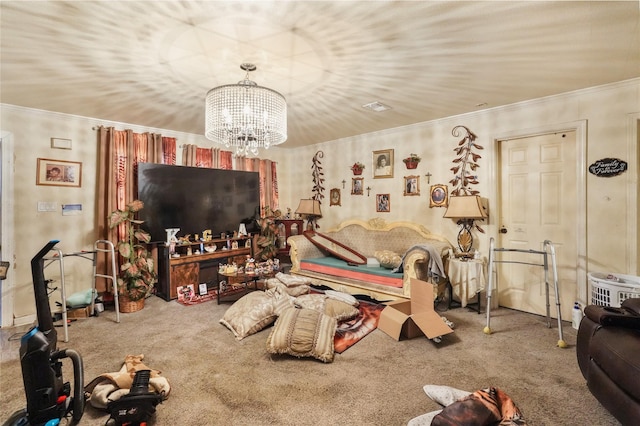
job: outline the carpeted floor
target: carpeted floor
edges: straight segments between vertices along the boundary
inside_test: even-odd
[[[377,329],[327,364],[315,360],[269,355],[264,348],[270,327],[239,342],[219,321],[230,304],[204,303],[188,307],[152,296],[142,311],[123,315],[120,324],[115,323],[115,312],[108,310],[98,317],[74,321],[69,330],[70,342],[57,344],[59,348],[75,349],[83,356],[85,384],[102,373],[118,371],[126,354],[144,354],[147,366],[160,370],[172,386],[170,398],[157,407],[156,418],[149,425],[338,425],[406,425],[410,419],[440,407],[424,394],[422,387],[427,384],[445,385],[471,391],[491,386],[499,387],[511,396],[531,425],[615,425],[619,424],[590,394],[577,366],[575,350],[576,331],[566,325],[565,332],[568,349],[557,348],[557,328],[547,329],[543,318],[502,308],[492,311],[492,336],[482,334],[485,317],[467,309],[456,309],[440,313],[455,323],[455,332],[446,336],[439,345],[422,337],[398,342]],[[4,421],[13,412],[26,406],[18,352],[20,337],[29,327],[1,329],[2,345],[0,368],[0,420]],[[104,425],[108,415],[88,406],[80,425]],[[65,380],[72,380],[72,367],[65,364],[63,371]],[[8,336],[15,334],[19,340],[7,341]]]

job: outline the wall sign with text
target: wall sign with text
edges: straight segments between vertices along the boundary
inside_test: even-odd
[[[589,172],[596,176],[601,177],[611,177],[616,176],[626,171],[628,166],[627,162],[619,159],[611,158],[606,158],[598,160],[589,166]]]

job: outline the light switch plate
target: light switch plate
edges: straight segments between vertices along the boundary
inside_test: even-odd
[[[56,202],[52,202],[38,201],[37,207],[37,211],[40,212],[55,212],[57,209],[57,204]]]

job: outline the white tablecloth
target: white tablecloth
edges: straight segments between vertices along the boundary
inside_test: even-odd
[[[467,305],[468,299],[473,298],[476,294],[485,289],[485,284],[484,261],[472,259],[466,261],[455,259],[449,259],[447,273],[452,286],[454,297],[460,301],[462,308]]]

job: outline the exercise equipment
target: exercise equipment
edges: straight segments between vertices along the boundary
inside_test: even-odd
[[[44,274],[44,259],[46,254],[53,250],[59,240],[51,240],[31,259],[31,264],[38,325],[33,327],[21,338],[20,359],[27,403],[27,407],[14,413],[4,424],[4,426],[57,426],[61,419],[71,415],[73,422],[78,422],[84,413],[83,365],[81,356],[75,351],[70,349],[57,350],[57,333],[54,327]],[[62,360],[67,358],[72,361],[74,373],[73,390],[69,382],[64,382],[62,372]]]

